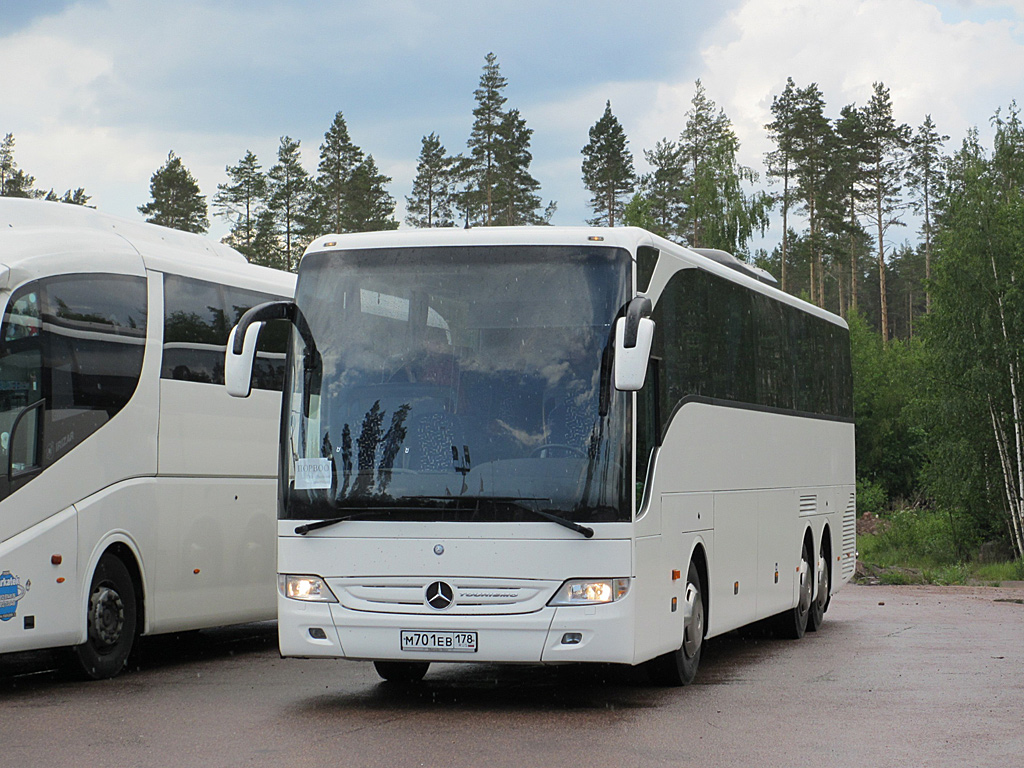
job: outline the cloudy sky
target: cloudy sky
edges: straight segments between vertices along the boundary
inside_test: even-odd
[[[452,154],[464,149],[485,54],[494,51],[507,82],[507,106],[518,108],[534,132],[532,169],[545,199],[559,202],[554,224],[580,224],[590,214],[580,176],[581,150],[607,99],[627,132],[640,171],[643,149],[681,132],[697,78],[732,120],[741,142],[741,162],[762,172],[771,102],[790,75],[800,86],[817,81],[834,117],[845,103],[866,104],[875,80],[890,87],[897,119],[916,127],[929,112],[954,149],[972,125],[987,139],[991,114],[1024,96],[1024,0],[614,0],[421,1],[407,0],[243,0],[158,2],[145,0],[0,0],[0,134],[14,134],[16,162],[44,189],[62,191],[82,185],[100,210],[138,220],[137,206],[149,201],[148,179],[172,149],[195,175],[208,199],[225,179],[224,169],[250,150],[269,168],[283,134],[301,140],[305,167],[314,172],[320,143],[336,112],[343,111],[353,140],[374,156],[400,205],[411,186],[422,136],[435,131]],[[210,233],[221,236],[227,226],[216,219]]]

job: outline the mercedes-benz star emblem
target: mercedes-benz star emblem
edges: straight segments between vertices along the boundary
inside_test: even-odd
[[[448,584],[441,581],[437,581],[428,585],[425,592],[425,600],[428,605],[436,610],[443,610],[449,607],[454,601],[454,589]]]
[[[445,549],[442,544],[436,544],[433,549],[434,555],[440,556],[444,554]]]

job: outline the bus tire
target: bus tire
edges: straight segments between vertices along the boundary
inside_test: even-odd
[[[420,682],[428,670],[430,662],[377,661],[373,661],[374,667],[380,677],[387,682],[410,684]]]
[[[688,568],[684,599],[689,609],[689,617],[684,624],[682,643],[678,649],[653,659],[647,665],[649,679],[656,685],[674,686],[689,685],[695,679],[704,643],[705,619],[705,608],[700,573],[695,563],[692,560]]]
[[[87,641],[71,650],[73,659],[83,674],[88,678],[96,680],[109,678],[116,675],[124,668],[135,641],[137,624],[137,607],[135,590],[130,573],[120,558],[110,553],[105,553],[101,558],[92,576],[86,620],[87,628]]]
[[[807,630],[812,631],[817,631],[823,623],[824,615],[830,599],[831,579],[831,559],[823,537],[821,544],[816,568],[817,582],[817,594],[812,601],[808,618]]]
[[[789,639],[799,639],[803,637],[808,626],[808,621],[811,610],[813,591],[812,558],[810,545],[805,541],[802,548],[800,581],[797,605],[775,616],[775,627],[777,635]]]

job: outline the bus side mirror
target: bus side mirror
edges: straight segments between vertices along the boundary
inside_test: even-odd
[[[286,319],[294,323],[297,312],[295,304],[290,301],[272,301],[255,306],[244,313],[230,333],[225,354],[225,383],[228,393],[235,397],[248,397],[251,390],[251,379],[258,335],[265,321]]]
[[[235,337],[241,325],[233,327],[228,339],[225,362],[225,386],[230,396],[244,398],[249,397],[251,390],[251,380],[257,342],[263,323],[252,323],[245,328],[241,351],[236,353]]]
[[[614,377],[615,388],[620,391],[637,391],[642,389],[645,381],[652,344],[655,324],[650,317],[652,310],[652,303],[648,297],[636,296],[629,304],[623,317],[617,320],[615,330]]]
[[[627,318],[620,318],[616,325],[616,337],[614,363],[614,387],[620,391],[639,391],[644,386],[654,334],[655,322],[649,318],[640,318],[638,322],[633,346],[629,346],[626,332]]]

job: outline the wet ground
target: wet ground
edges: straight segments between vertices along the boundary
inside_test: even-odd
[[[1024,588],[846,587],[834,598],[821,631],[794,642],[737,633],[710,641],[695,685],[680,689],[651,688],[641,670],[615,667],[561,668],[442,665],[433,667],[422,685],[402,689],[380,683],[370,664],[278,658],[273,623],[147,641],[138,668],[111,681],[81,683],[54,669],[50,654],[30,654],[0,659],[0,766],[378,766],[460,766],[490,768],[505,766],[846,766],[866,768],[889,766],[1013,767],[1024,763]]]

